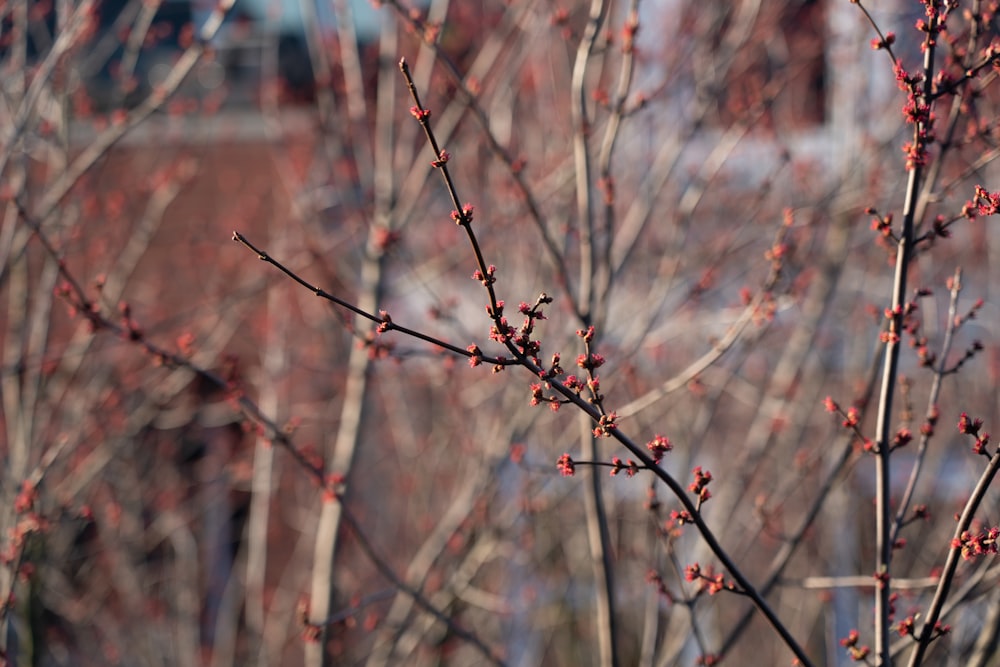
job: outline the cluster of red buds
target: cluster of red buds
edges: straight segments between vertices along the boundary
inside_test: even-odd
[[[998,553],[998,538],[1000,538],[1000,527],[995,526],[990,528],[981,530],[979,532],[965,531],[951,542],[952,549],[960,549],[963,559],[972,560],[978,557]]]
[[[566,476],[569,477],[575,475],[575,463],[568,453],[564,453],[557,461],[557,467],[562,476]]]
[[[852,629],[847,637],[840,639],[840,645],[847,649],[849,657],[856,662],[860,662],[865,661],[870,654],[871,650],[869,646],[865,645],[859,645],[860,635],[856,629]]]
[[[635,476],[642,466],[630,458],[624,463],[619,457],[615,456],[612,459],[612,468],[610,472],[610,476],[616,476],[621,472],[625,472],[626,476],[630,478]]]
[[[708,488],[709,483],[713,480],[712,474],[708,471],[701,468],[701,466],[696,466],[692,471],[695,480],[689,486],[689,490],[698,497],[699,506],[711,498],[711,494]]]
[[[711,565],[703,571],[698,563],[685,567],[684,577],[687,582],[699,582],[700,585],[699,592],[706,592],[710,595],[713,595],[724,590],[736,591],[736,585],[732,582],[726,582],[723,573],[715,573]]]
[[[974,419],[970,418],[964,411],[960,416],[957,427],[960,433],[974,437],[975,441],[973,448],[974,453],[986,456],[989,456],[987,448],[991,435],[987,432],[980,432],[983,425],[983,420],[978,418]]]

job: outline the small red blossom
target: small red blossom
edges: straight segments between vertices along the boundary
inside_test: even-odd
[[[962,412],[958,422],[958,429],[960,433],[974,436],[978,436],[979,431],[983,424],[983,420],[978,418],[974,419],[970,419],[966,412]]]
[[[930,117],[930,109],[926,104],[920,103],[911,99],[903,106],[903,111],[904,119],[909,123],[926,123]]]
[[[972,201],[966,201],[961,210],[961,215],[966,218],[970,220],[976,220],[977,214],[976,207]]]
[[[891,213],[884,216],[874,217],[871,223],[871,229],[880,233],[884,237],[888,237],[892,235],[892,225],[893,217]]]
[[[615,411],[610,413],[601,415],[598,421],[598,425],[593,430],[594,437],[610,437],[611,431],[617,428],[618,415]]]
[[[380,310],[379,314],[381,321],[377,327],[377,333],[384,333],[392,328],[392,319],[389,313],[384,310]]]
[[[542,385],[537,383],[530,384],[530,389],[532,394],[531,403],[530,401],[531,406],[536,406],[540,403],[545,401]]]
[[[877,50],[886,49],[894,43],[896,38],[895,33],[891,32],[887,32],[883,40],[882,38],[873,38],[871,41],[871,46],[872,50]]]
[[[610,472],[610,476],[617,476],[620,472],[624,471],[629,478],[634,477],[638,472],[640,468],[636,462],[630,459],[626,462],[622,462],[619,457],[615,456],[612,460],[612,468]]]
[[[496,268],[494,265],[490,265],[487,269],[487,274],[484,276],[480,270],[476,270],[472,275],[473,279],[481,282],[484,286],[488,286],[496,282]]]
[[[575,463],[569,455],[568,453],[564,453],[557,461],[557,467],[563,477],[572,477],[575,473]]]
[[[504,343],[515,335],[515,331],[508,323],[506,319],[501,317],[499,320],[499,324],[494,324],[490,330],[490,339],[502,344]]]
[[[972,452],[981,456],[989,456],[989,451],[985,448],[990,442],[990,433],[984,433],[976,438],[976,442],[972,446]]]
[[[675,510],[670,513],[669,519],[665,521],[663,526],[665,533],[673,535],[680,535],[680,528],[694,522],[692,515],[686,511],[679,511]]]
[[[847,649],[848,654],[852,660],[859,662],[865,660],[870,653],[870,648],[867,646],[858,646],[860,637],[857,630],[851,630],[848,636],[840,640],[840,645]]]
[[[720,573],[706,580],[706,589],[710,596],[715,594],[727,587],[731,587],[731,585],[727,585],[724,579],[724,575]]]
[[[955,549],[960,549],[963,559],[972,560],[978,557],[998,553],[998,538],[1000,538],[1000,527],[995,526],[976,533],[965,531],[957,538],[953,539],[951,545]]]
[[[692,582],[698,581],[700,585],[699,592],[707,592],[710,596],[727,589],[730,590],[736,590],[735,584],[730,582],[726,582],[722,573],[715,573],[713,568],[710,566],[703,571],[699,564],[695,563],[686,567],[684,573],[685,581]]]
[[[780,263],[787,253],[789,247],[785,244],[779,243],[774,245],[765,252],[765,259],[773,263]]]
[[[682,511],[672,511],[670,515],[671,519],[675,521],[679,524],[689,524],[694,522],[693,517],[686,509]]]
[[[918,78],[910,75],[897,60],[897,62],[893,68],[898,87],[903,91],[907,91],[913,84],[917,82]]]
[[[688,487],[691,492],[698,496],[699,502],[703,503],[712,497],[707,487],[713,478],[709,471],[703,471],[702,466],[697,466],[691,471],[694,476],[694,480]]]
[[[928,153],[923,141],[919,141],[915,143],[911,142],[905,142],[901,150],[906,154],[906,166],[907,170],[912,170],[916,168],[926,166],[928,162]]]
[[[995,193],[991,193],[977,184],[975,191],[975,201],[977,208],[977,214],[984,216],[994,215],[1000,210],[1000,192]]]
[[[579,354],[576,360],[576,365],[581,368],[589,370],[593,370],[601,366],[605,363],[605,359],[602,355],[594,353],[588,354]]]
[[[655,462],[659,463],[667,452],[671,451],[673,447],[668,438],[658,434],[646,444],[647,448],[651,453]]]
[[[545,376],[548,378],[556,377],[564,374],[564,371],[561,366],[561,355],[558,353],[554,353],[551,358],[550,366],[548,371],[544,372]]]

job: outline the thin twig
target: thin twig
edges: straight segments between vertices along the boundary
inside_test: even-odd
[[[926,418],[931,425],[937,421],[937,406],[943,380],[947,370],[947,357],[951,349],[955,331],[959,323],[957,308],[961,287],[961,269],[956,269],[952,282],[947,324],[944,339],[941,346],[939,362],[934,372],[931,388],[928,396]],[[924,462],[933,430],[922,430],[914,462],[906,488],[899,503],[889,540],[891,544],[895,544],[908,513],[909,509]]]
[[[876,560],[875,575],[885,584],[891,576],[892,543],[891,538],[893,528],[890,499],[891,487],[890,465],[892,410],[898,371],[899,356],[902,340],[907,278],[913,250],[915,219],[922,176],[921,154],[926,151],[925,125],[922,119],[914,123],[911,150],[918,154],[908,166],[908,177],[903,209],[902,227],[897,247],[891,302],[889,329],[885,336],[886,350],[876,428]],[[875,603],[875,664],[886,667],[891,664],[889,624],[891,612],[890,589],[888,584],[876,588]],[[919,91],[916,83],[911,84],[910,103],[915,107],[929,104],[934,70],[935,38],[939,28],[936,16],[929,19],[928,33],[924,41],[923,86]],[[899,62],[888,48],[889,44],[867,11],[860,3],[856,3],[875,27],[896,68]]]
[[[356,315],[378,324],[380,332],[397,331],[403,334],[426,342],[432,345],[469,358],[479,357],[483,362],[503,366],[518,363],[511,360],[479,354],[433,337],[416,330],[396,324],[385,312],[380,316],[366,311],[345,300],[338,297],[317,286],[313,285],[285,266],[265,251],[257,247],[238,231],[234,231],[231,239],[244,245],[258,256],[258,259],[274,266],[290,278],[316,295],[352,312]]]
[[[508,150],[501,145],[490,125],[487,114],[456,65],[437,41],[424,38],[423,43],[434,52],[436,57],[455,86],[457,92],[480,127],[489,149],[506,167],[518,191],[523,198],[530,218],[538,231],[548,258],[556,272],[558,280],[571,295],[573,287],[564,255],[543,217],[540,204],[528,181],[523,162],[513,157]],[[428,36],[434,33],[416,16],[396,0],[387,0],[386,4],[392,8],[400,19],[410,25],[416,34]],[[578,319],[582,317],[576,298],[571,298],[571,304]]]
[[[917,667],[922,664],[926,652],[937,631],[937,624],[941,614],[962,555],[961,537],[970,527],[976,512],[997,473],[1000,469],[1000,448],[998,448],[989,461],[963,511],[954,532],[954,538],[933,599],[925,615],[923,627],[916,638],[917,644],[908,664],[909,667]]]

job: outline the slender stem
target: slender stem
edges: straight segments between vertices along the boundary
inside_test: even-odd
[[[242,244],[256,254],[260,260],[273,265],[290,278],[316,295],[348,310],[360,317],[378,324],[381,332],[395,331],[469,358],[478,357],[483,362],[498,365],[512,365],[518,362],[507,359],[482,355],[395,323],[385,314],[378,316],[363,309],[328,292],[322,288],[311,284],[281,263],[264,250],[259,248],[238,231],[233,231],[233,240]]]
[[[950,550],[933,599],[926,615],[926,619],[920,633],[917,637],[917,645],[908,663],[908,667],[917,667],[921,665],[931,641],[935,638],[936,625],[940,617],[962,553],[962,547],[957,544],[962,534],[968,530],[976,512],[1000,467],[1000,447],[991,457],[988,465],[982,474],[969,500],[966,504],[955,530]]]
[[[587,114],[587,101],[585,83],[589,60],[607,11],[607,3],[602,0],[592,0],[586,29],[578,47],[572,75],[571,85],[573,101],[571,105],[574,130],[574,156],[576,179],[577,210],[580,240],[580,281],[579,306],[585,326],[590,324],[593,316],[594,298],[594,270],[596,259],[596,251],[594,235],[594,220],[591,197],[591,160],[587,142],[590,132],[590,120]]]
[[[578,224],[580,243],[579,295],[576,310],[580,315],[581,324],[585,329],[599,317],[596,303],[598,263],[592,197],[593,186],[591,181],[592,161],[588,143],[591,121],[588,117],[585,81],[594,47],[608,9],[606,0],[591,0],[587,26],[578,46],[572,74],[572,112],[574,131],[574,154]],[[587,532],[591,555],[591,562],[596,591],[595,608],[599,653],[598,663],[604,667],[613,667],[619,664],[615,630],[614,575],[606,510],[602,489],[602,476],[593,468],[587,472],[584,491]],[[591,460],[598,458],[597,438],[590,431],[588,418],[581,414],[579,423],[581,448]]]
[[[595,589],[595,620],[599,639],[598,646],[600,653],[598,663],[604,666],[619,665],[615,643],[616,629],[614,571],[611,549],[611,541],[601,483],[605,477],[599,466],[591,466],[584,476],[585,486],[583,490],[586,515],[586,525]],[[595,460],[599,457],[597,438],[591,433],[590,420],[581,412],[578,416],[579,438],[588,457]]]
[[[877,666],[888,667],[891,663],[890,640],[890,586],[893,524],[891,506],[891,471],[890,467],[892,410],[898,369],[907,285],[907,275],[913,250],[915,217],[922,175],[922,161],[926,154],[925,121],[914,122],[912,152],[918,156],[912,159],[909,169],[903,211],[902,229],[897,245],[889,328],[885,338],[886,350],[876,427],[876,575],[880,585],[875,588],[875,662]],[[931,19],[927,38],[924,43],[923,88],[921,92],[914,83],[910,95],[910,104],[916,107],[929,104],[933,77],[935,41],[931,36],[937,34],[938,26],[935,19]]]
[[[598,330],[602,329],[607,315],[608,300],[613,278],[612,246],[616,217],[615,181],[612,166],[613,153],[626,114],[625,105],[635,75],[635,49],[633,40],[638,27],[639,0],[631,0],[625,22],[625,40],[617,90],[614,99],[597,160],[600,183],[604,203],[602,236],[603,242],[601,257],[594,280],[596,284],[594,323]]]
[[[904,232],[897,247],[896,268],[893,288],[892,307],[893,315],[890,321],[877,417],[876,486],[876,574],[882,585],[876,587],[875,602],[875,621],[876,665],[890,665],[889,640],[890,591],[888,584],[892,546],[891,537],[890,470],[892,406],[897,375],[903,316],[902,311],[906,287],[906,276],[909,260],[912,235],[912,214],[904,216]],[[910,172],[907,192],[907,202],[916,190],[917,168]]]
[[[529,178],[521,161],[513,156],[500,142],[490,124],[487,113],[474,92],[470,89],[468,82],[475,74],[469,71],[464,75],[442,47],[438,41],[425,39],[424,44],[433,50],[438,61],[455,86],[456,91],[480,127],[489,149],[505,166],[527,209],[528,215],[538,232],[547,256],[555,271],[559,282],[571,296],[572,307],[577,318],[583,319],[577,305],[577,299],[572,296],[574,287],[570,278],[565,257],[553,233],[545,222],[542,214],[541,205],[529,184]],[[385,4],[392,8],[400,20],[408,24],[416,35],[429,35],[425,21],[413,14],[396,0],[386,0]],[[519,16],[510,22],[514,26],[520,22]]]
[[[961,269],[956,269],[953,279],[949,307],[948,320],[937,366],[927,402],[927,414],[929,419],[931,414],[935,413],[943,379],[947,373],[947,359],[958,323],[958,302],[961,289]],[[925,459],[931,435],[923,432],[917,450],[916,457],[907,486],[897,509],[890,537],[890,544],[895,544],[908,512]]]

